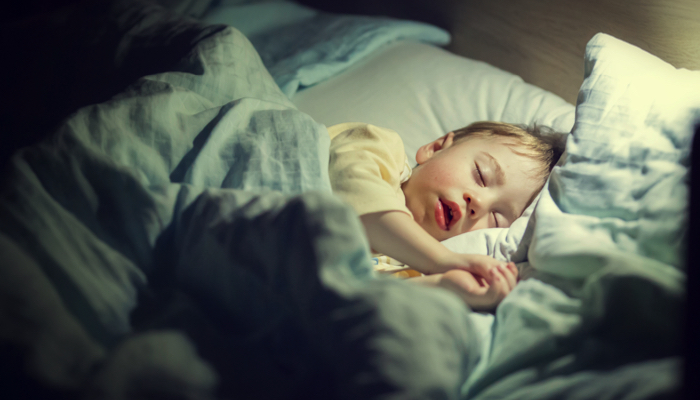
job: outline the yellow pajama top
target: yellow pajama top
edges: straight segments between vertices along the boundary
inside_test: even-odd
[[[344,123],[328,127],[331,139],[329,169],[330,182],[334,193],[353,207],[358,214],[362,215],[375,212],[398,211],[404,212],[413,218],[412,214],[406,206],[406,201],[401,186],[411,176],[411,168],[408,162],[403,143],[400,137],[395,131],[363,123]],[[384,272],[394,272],[409,269],[402,263],[382,254],[373,254],[376,271]]]

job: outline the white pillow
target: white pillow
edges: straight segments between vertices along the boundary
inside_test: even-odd
[[[463,127],[475,121],[486,120],[531,124],[535,122],[550,126],[559,131],[568,133],[573,125],[575,107],[556,95],[524,82],[520,77],[482,62],[458,56],[438,47],[414,42],[396,42],[378,51],[332,79],[297,93],[292,99],[299,109],[326,126],[344,122],[364,122],[393,129],[401,135],[410,161],[415,165],[415,154],[418,148],[450,131]],[[526,233],[529,217],[535,203],[509,228],[486,229],[460,235],[443,242],[447,247],[457,252],[488,254],[503,260],[523,261],[526,256],[530,232]]]
[[[569,132],[574,122],[574,106],[554,94],[524,82],[520,77],[482,62],[458,56],[443,49],[428,44],[413,42],[399,42],[389,45],[335,77],[298,93],[292,99],[299,109],[326,126],[344,122],[364,122],[398,131],[404,140],[409,161],[413,161],[418,148],[450,131],[480,120],[489,120],[529,124],[535,122],[550,126],[562,132]]]
[[[581,278],[589,275],[602,262],[591,262],[592,256],[579,262],[568,262],[567,268],[561,268],[561,257],[574,254],[634,253],[683,269],[687,230],[687,201],[691,143],[695,124],[700,122],[700,71],[678,69],[641,49],[605,34],[597,34],[587,43],[584,82],[579,92],[575,126],[567,142],[568,160],[552,172],[548,191],[543,192],[536,213],[537,227],[529,258],[536,268],[555,274]]]

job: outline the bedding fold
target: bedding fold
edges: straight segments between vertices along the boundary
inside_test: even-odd
[[[238,343],[254,343],[292,369],[274,364],[257,376],[289,383],[289,396],[314,391],[315,385],[296,386],[294,370],[307,377],[330,377],[328,392],[336,398],[404,398],[409,395],[458,399],[459,386],[480,356],[480,337],[468,318],[469,310],[453,295],[373,276],[367,245],[357,216],[330,194],[327,173],[329,135],[325,128],[294,108],[272,79],[247,39],[231,27],[202,39],[173,71],[145,76],[108,101],[81,108],[44,141],[15,153],[0,193],[0,232],[30,258],[16,260],[19,270],[28,262],[36,263],[62,303],[61,324],[80,326],[86,334],[71,334],[90,367],[77,371],[77,377],[50,378],[47,373],[69,367],[73,361],[32,342],[30,350],[53,362],[54,369],[36,372],[37,381],[50,387],[70,385],[76,390],[107,390],[117,396],[129,396],[129,390],[166,390],[159,382],[180,382],[182,390],[209,390],[218,377],[233,380],[227,373],[245,368],[250,360],[233,358],[209,371],[206,360],[193,354],[190,340],[163,334],[162,342],[132,328],[132,314],[145,294],[168,290],[182,291],[194,299],[192,305],[210,320],[225,353]],[[136,348],[146,348],[137,363],[122,362]],[[44,336],[52,325],[38,325],[30,334]],[[183,382],[188,364],[199,382]],[[175,352],[172,368],[166,368],[167,352]],[[145,386],[136,382],[146,375],[156,380]],[[3,341],[16,342],[20,337],[2,334]],[[180,328],[197,329],[196,319]],[[39,292],[34,302],[47,301]],[[207,344],[195,341],[195,351]],[[220,396],[229,397],[239,394],[222,392]],[[261,335],[271,341],[256,342]],[[266,387],[256,387],[264,396]]]
[[[64,6],[49,14],[40,14],[34,17],[0,26],[0,43],[7,59],[1,97],[5,120],[4,146],[0,151],[0,162],[5,163],[16,149],[37,142],[60,127],[63,120],[81,107],[109,100],[141,77],[165,71],[176,71],[174,64],[189,54],[196,45],[206,38],[224,29],[225,25],[207,25],[195,20],[185,18],[160,6],[154,2],[142,0],[86,0],[64,2]]]
[[[679,396],[681,388],[682,336],[685,302],[689,159],[694,125],[700,121],[700,72],[677,69],[642,50],[605,34],[596,34],[587,45],[585,78],[579,94],[574,129],[568,138],[566,160],[553,171],[534,212],[535,229],[527,257],[534,268],[531,278],[518,284],[498,309],[490,354],[462,390],[468,398],[534,398],[558,398],[563,395],[578,398],[650,398]]]
[[[643,124],[643,130],[624,128],[614,142],[604,121],[624,115],[625,104],[586,108],[586,103],[606,98],[606,93],[585,85],[566,164],[556,169],[535,210],[533,240],[528,256],[536,271],[533,278],[520,282],[492,316],[473,314],[457,297],[447,292],[374,276],[361,223],[349,207],[331,195],[327,172],[329,139],[327,129],[296,109],[279,87],[248,39],[234,28],[186,24],[150,4],[129,1],[126,8],[108,8],[116,17],[149,14],[131,27],[149,40],[184,44],[168,53],[168,66],[148,71],[135,64],[149,45],[130,55],[127,44],[114,60],[140,77],[115,95],[78,109],[43,141],[14,153],[0,188],[0,248],[10,250],[0,285],[0,336],[3,351],[19,349],[12,359],[42,385],[87,396],[108,393],[122,400],[137,395],[196,395],[202,397],[299,398],[320,392],[328,398],[404,399],[409,398],[469,399],[646,398],[674,394],[679,388],[679,327],[684,296],[683,217],[689,138],[680,117],[663,123],[659,115],[626,121]],[[191,318],[161,318],[139,309],[147,298],[175,292],[190,300]],[[657,97],[634,91],[622,96],[636,107],[655,110]],[[277,72],[304,70],[292,53]],[[377,44],[359,28],[360,53]],[[611,190],[621,182],[631,182],[632,192],[620,197]],[[300,74],[285,82],[292,92],[307,83]],[[598,36],[588,50],[602,49],[609,39]],[[131,43],[132,37],[118,30],[115,43]],[[647,139],[662,139],[663,147],[645,148]],[[637,60],[636,56],[613,42],[612,49]],[[337,26],[329,22],[313,32],[317,35]],[[587,63],[590,73],[605,62]],[[146,332],[150,322],[161,332]],[[634,197],[642,202],[617,202]],[[606,165],[617,173],[603,174]],[[338,72],[327,65],[319,70]]]
[[[227,24],[238,28],[250,39],[266,66],[285,95],[291,98],[298,92],[339,74],[385,45],[400,40],[423,42],[440,46],[449,44],[450,35],[447,31],[427,23],[383,17],[337,14],[318,11],[290,1],[273,1],[249,4],[223,4],[213,7],[202,20],[216,24]]]

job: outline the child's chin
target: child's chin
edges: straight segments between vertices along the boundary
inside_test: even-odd
[[[419,222],[419,224],[424,230],[438,241],[442,241],[448,239],[453,236],[456,236],[452,232],[443,230],[438,227],[436,223],[428,223],[428,221]]]
[[[446,240],[458,235],[458,233],[454,232],[445,232],[445,235],[440,239],[438,240],[442,241]]]
[[[448,239],[454,236],[453,232],[447,231],[442,230],[438,228],[434,228],[430,230],[427,230],[429,234],[439,241],[443,241]]]

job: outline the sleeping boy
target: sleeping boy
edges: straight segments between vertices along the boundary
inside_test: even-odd
[[[401,137],[392,130],[361,123],[346,123],[329,127],[331,139],[329,173],[333,191],[356,210],[364,226],[372,251],[383,254],[377,259],[396,260],[425,275],[412,279],[417,282],[439,286],[455,291],[473,310],[492,310],[516,285],[518,273],[514,263],[504,263],[486,255],[460,254],[451,251],[439,242],[465,232],[492,227],[507,227],[520,216],[541,189],[563,150],[563,144],[556,135],[547,135],[537,126],[531,128],[498,122],[477,122],[443,136],[419,148],[416,155],[417,167],[409,167]]]

